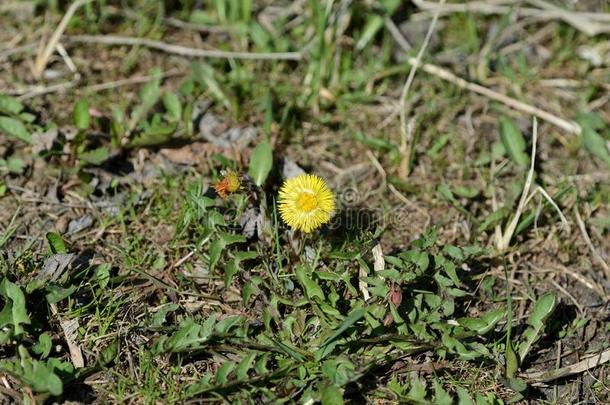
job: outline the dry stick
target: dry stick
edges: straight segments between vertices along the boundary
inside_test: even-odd
[[[449,82],[457,86],[482,95],[515,109],[537,117],[569,132],[578,135],[581,131],[580,125],[575,122],[570,120],[566,120],[541,109],[519,101],[475,83],[469,82],[457,76],[451,72],[435,65],[426,63],[422,64],[418,63],[415,58],[409,57],[406,61],[412,65],[419,65],[422,70],[441,79]],[[399,32],[389,30],[399,45],[404,41],[397,39],[403,37]],[[406,52],[410,50],[403,47]]]
[[[610,31],[610,26],[606,23],[610,22],[610,14],[606,13],[571,12],[557,8],[553,9],[547,8],[543,9],[523,7],[515,8],[511,6],[490,4],[487,2],[471,2],[445,5],[441,7],[438,3],[433,3],[420,0],[413,0],[418,8],[427,12],[432,12],[437,11],[443,15],[455,13],[503,14],[513,12],[520,17],[533,17],[538,19],[551,20],[559,19],[579,30],[589,36],[593,36]]]
[[[537,137],[537,121],[534,116],[533,123],[533,134],[531,158],[531,164],[517,209],[516,213],[506,229],[499,242],[497,248],[501,251],[506,249],[509,245],[524,209],[528,199],[529,193],[533,178],[535,164]]]
[[[421,69],[444,80],[448,81],[460,87],[485,96],[493,100],[498,101],[510,107],[535,116],[569,132],[577,135],[581,133],[581,128],[579,124],[570,120],[566,120],[541,109],[519,101],[477,84],[469,82],[459,77],[447,70],[431,64],[422,64]],[[408,58],[408,63],[413,64],[417,62],[413,58]]]
[[[4,92],[11,95],[19,95],[18,99],[23,100],[46,94],[63,91],[66,91],[75,87],[80,82],[77,80],[73,80],[49,86],[35,86],[22,90],[4,90],[0,89],[0,92]],[[156,76],[150,75],[138,76],[84,87],[77,90],[78,93],[94,92],[112,89],[117,87],[148,82]],[[184,75],[187,73],[173,69],[161,74],[161,78],[173,77],[174,76]]]
[[[76,79],[71,81],[67,81],[48,86],[35,86],[32,88],[28,89],[28,91],[22,95],[18,97],[19,100],[23,100],[46,94],[63,91],[71,88],[75,86],[78,82]]]
[[[547,382],[573,375],[578,374],[601,365],[609,361],[610,361],[610,348],[599,354],[585,359],[575,364],[555,370],[543,372],[538,372],[523,374],[520,376],[534,381]]]
[[[610,24],[607,23],[603,25],[598,24],[592,21],[592,18],[586,17],[576,12],[564,10],[554,5],[542,0],[528,0],[528,3],[543,9],[543,13],[553,13],[561,20],[584,33],[589,36],[594,36],[601,33],[610,32]],[[604,16],[603,12],[598,15]],[[610,22],[609,18],[606,22]],[[610,14],[605,16],[610,17]]]
[[[303,56],[301,52],[261,53],[239,52],[200,49],[167,43],[150,39],[111,35],[75,35],[66,37],[69,41],[79,43],[96,43],[108,45],[118,45],[143,46],[167,53],[179,55],[187,57],[212,58],[219,58],[255,60],[301,60]]]
[[[591,240],[587,232],[586,227],[582,218],[576,205],[575,205],[573,209],[574,213],[576,219],[583,238],[593,256],[598,262],[601,266],[605,273],[606,277],[610,280],[610,268],[605,261],[597,251],[593,245]]]
[[[70,19],[78,9],[85,4],[92,0],[78,0],[71,4],[71,5],[57,27],[43,51],[38,54],[33,71],[35,77],[39,79],[46,66],[50,57],[55,50],[59,40],[65,30]]]
[[[13,55],[18,53],[30,51],[36,48],[38,44],[34,43],[29,43],[31,44],[27,44],[2,50],[1,52],[0,50],[0,61],[4,60]]]
[[[406,116],[406,100],[407,96],[424,53],[428,46],[431,37],[438,20],[439,14],[440,13],[436,12],[426,34],[425,38],[415,59],[416,63],[412,64],[410,71],[402,91],[400,101],[400,124],[402,137],[401,150],[403,155],[400,167],[400,177],[407,177],[410,171],[410,157],[413,146],[413,140],[412,131],[410,138],[407,131]],[[445,0],[441,0],[440,5],[444,4]]]

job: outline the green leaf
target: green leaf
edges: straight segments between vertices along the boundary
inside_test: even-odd
[[[180,352],[185,351],[191,348],[200,346],[208,341],[214,333],[214,328],[216,325],[216,315],[212,313],[201,325],[194,322],[193,318],[188,318],[182,321],[178,330],[171,336],[163,336],[154,343],[151,351],[155,354],[170,352]]]
[[[12,326],[12,330],[8,335],[9,338],[22,335],[24,331],[23,324],[30,325],[30,319],[27,313],[25,302],[25,297],[20,287],[4,278],[0,284],[0,294],[4,299],[5,303],[3,308],[0,312],[0,328],[4,328],[8,326]]]
[[[74,105],[73,114],[73,118],[74,124],[77,129],[83,130],[89,128],[90,123],[90,119],[89,106],[86,100],[80,100]]]
[[[0,94],[0,112],[6,114],[18,115],[24,108],[22,103],[17,99],[13,97],[4,94]]]
[[[114,339],[112,343],[107,346],[101,351],[100,356],[97,361],[100,365],[104,367],[108,365],[116,359],[118,355],[119,351],[119,343],[118,339]]]
[[[341,324],[323,343],[318,351],[320,351],[330,344],[339,337],[349,328],[361,319],[362,319],[367,311],[367,308],[356,308],[349,313],[345,318]]]
[[[434,400],[434,405],[453,405],[453,399],[436,379],[433,382],[434,393],[435,391]]]
[[[55,254],[60,253],[66,253],[67,249],[64,242],[62,238],[59,234],[52,232],[48,232],[46,235],[47,242],[48,242],[51,253]]]
[[[557,302],[555,294],[551,292],[549,292],[540,297],[535,304],[532,313],[527,320],[528,326],[523,335],[518,347],[519,359],[521,363],[524,360],[534,343],[540,338],[545,327],[545,323],[554,310]]]
[[[209,259],[208,263],[210,274],[214,271],[215,267],[219,260],[222,252],[226,245],[225,241],[222,239],[216,239],[211,243],[209,253]]]
[[[356,376],[356,366],[347,358],[340,356],[340,357],[329,359],[322,364],[322,374],[336,385],[336,386],[341,387],[345,385]]]
[[[239,269],[239,262],[235,257],[233,260],[229,261],[226,265],[224,269],[224,280],[225,288],[228,288],[231,283],[234,276],[234,275],[238,273]]]
[[[510,212],[506,207],[501,207],[495,211],[490,214],[486,216],[486,218],[482,221],[477,230],[479,232],[484,232],[494,226],[498,224],[502,221],[509,216]]]
[[[607,141],[598,133],[590,126],[583,123],[581,124],[582,132],[581,134],[584,146],[587,151],[600,159],[610,166],[610,153],[607,146]]]
[[[65,288],[52,284],[48,284],[46,288],[47,293],[45,297],[49,304],[53,304],[58,302],[68,297],[77,290],[77,286],[73,285],[67,288]]]
[[[464,387],[460,386],[456,386],[456,391],[458,395],[458,405],[475,405],[467,390]]]
[[[95,149],[83,152],[78,155],[79,159],[89,164],[94,165],[99,165],[106,161],[109,156],[109,152],[107,147],[101,147]]]
[[[157,102],[160,96],[161,71],[157,66],[152,72],[154,79],[147,83],[141,88],[139,96],[140,104],[134,108],[130,117],[128,128],[129,131],[133,130],[138,124],[147,114],[150,110]]]
[[[526,143],[520,130],[516,124],[509,118],[502,115],[499,119],[500,127],[499,129],[502,142],[511,159],[518,165],[526,168],[529,163],[529,156],[525,153]]]
[[[4,116],[0,116],[0,133],[5,133],[5,134],[16,138],[28,144],[32,144],[32,137],[31,135],[21,121],[13,118]]]
[[[235,367],[235,363],[231,362],[224,362],[218,369],[216,373],[216,384],[221,384],[219,385],[226,384],[228,381],[228,377],[231,372]]]
[[[176,93],[170,92],[165,92],[162,98],[163,105],[170,116],[174,121],[180,121],[182,117],[182,106],[178,97]]]
[[[342,390],[334,384],[325,383],[320,386],[320,399],[322,405],[343,405],[344,403]]]
[[[519,366],[519,361],[517,356],[514,350],[511,342],[507,342],[505,353],[506,367],[506,376],[509,378],[513,378],[516,374],[518,370]]]
[[[323,292],[319,285],[311,278],[306,274],[305,266],[299,266],[295,271],[297,279],[303,288],[306,296],[310,300],[317,296],[320,300],[324,300],[325,297]]]
[[[238,381],[243,381],[247,379],[248,375],[248,370],[252,367],[254,360],[256,356],[256,352],[250,352],[243,358],[237,367],[235,371],[236,377]]]
[[[483,335],[487,333],[492,330],[499,321],[504,318],[505,312],[504,308],[499,308],[495,310],[488,312],[484,314],[478,318],[471,318],[469,317],[461,318],[457,320],[460,325],[475,332],[480,335]]]
[[[231,104],[229,99],[223,91],[220,85],[216,79],[214,69],[210,65],[200,62],[192,64],[192,69],[194,77],[203,87],[209,89],[212,94],[217,100],[222,102],[225,107],[229,109],[231,108]]]
[[[411,388],[408,393],[407,396],[408,399],[416,403],[429,403],[426,400],[426,389],[425,385],[421,382],[419,378],[415,377],[415,378],[412,382]]]
[[[53,345],[52,341],[49,335],[46,332],[38,336],[38,342],[32,346],[32,350],[36,353],[40,355],[42,359],[46,358],[49,355]]]
[[[110,282],[110,273],[111,265],[108,263],[103,263],[96,267],[95,273],[95,277],[97,281],[99,286],[103,289],[107,287],[109,280]]]
[[[221,335],[229,334],[234,327],[241,326],[244,322],[246,317],[239,315],[232,315],[234,316],[229,316],[223,319],[216,324],[215,329],[216,332]]]
[[[21,359],[16,361],[4,360],[0,360],[0,369],[10,374],[14,377],[26,384],[35,392],[45,393],[46,392],[56,396],[62,394],[63,390],[63,385],[61,380],[54,372],[54,366],[41,361],[31,359],[24,348],[20,347]]]
[[[13,156],[12,156],[7,159],[6,163],[6,167],[7,169],[10,173],[19,174],[23,173],[23,170],[25,166],[25,164],[23,160],[17,157]]]
[[[271,144],[266,140],[257,145],[252,154],[250,160],[249,170],[248,173],[256,185],[261,186],[267,178],[271,170],[273,162],[273,157]]]
[[[361,50],[365,48],[373,38],[379,30],[383,27],[384,23],[383,17],[375,14],[370,14],[367,19],[362,30],[360,37],[356,45],[356,50]]]

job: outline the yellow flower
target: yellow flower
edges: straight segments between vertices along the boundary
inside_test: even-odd
[[[324,180],[317,176],[309,174],[302,174],[285,181],[279,192],[279,209],[281,217],[288,225],[294,229],[308,233],[319,227],[323,224],[329,221],[335,209],[334,195],[327,185]]]

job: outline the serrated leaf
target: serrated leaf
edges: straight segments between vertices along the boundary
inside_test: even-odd
[[[529,163],[529,157],[525,151],[526,147],[526,142],[519,128],[509,117],[501,116],[499,119],[500,128],[499,129],[501,140],[506,150],[513,161],[518,165],[526,168]]]
[[[271,170],[273,163],[273,156],[271,144],[266,140],[256,146],[251,156],[248,173],[256,185],[261,186],[267,178]]]
[[[78,155],[79,159],[89,164],[94,165],[99,165],[106,161],[109,157],[109,152],[107,147],[101,147],[95,149],[83,152]]]
[[[0,116],[0,133],[5,133],[6,135],[14,137],[28,144],[32,144],[32,135],[28,131],[22,122],[16,119],[10,117],[4,116]]]
[[[551,292],[545,294],[536,301],[532,312],[527,321],[528,327],[523,334],[518,347],[519,359],[522,363],[533,345],[541,336],[546,325],[545,323],[554,310],[557,302],[555,294]]]

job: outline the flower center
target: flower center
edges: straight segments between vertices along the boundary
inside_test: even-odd
[[[308,193],[304,193],[299,196],[299,197],[297,201],[298,208],[304,211],[309,212],[313,210],[318,207],[318,202],[316,196],[313,194]]]

